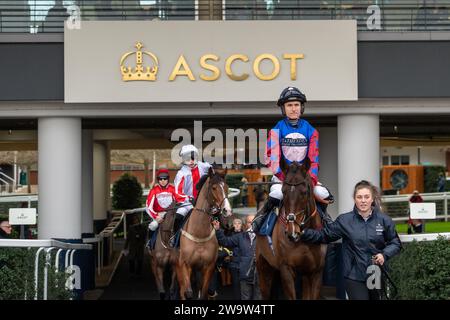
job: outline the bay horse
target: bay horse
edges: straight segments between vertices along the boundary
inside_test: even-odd
[[[167,209],[164,219],[155,232],[157,232],[156,240],[154,248],[148,250],[151,257],[151,266],[155,281],[161,300],[165,300],[166,294],[164,284],[164,275],[166,270],[170,269],[171,275],[170,293],[169,297],[174,297],[174,289],[176,285],[176,277],[175,266],[177,262],[178,254],[178,249],[173,248],[169,245],[169,241],[172,234],[175,214],[175,210],[173,204]]]
[[[285,180],[282,187],[283,199],[272,236],[273,251],[269,244],[267,236],[257,235],[256,250],[256,263],[262,299],[270,299],[273,279],[276,271],[279,271],[283,291],[286,298],[296,300],[295,286],[296,272],[300,272],[302,276],[302,299],[308,300],[313,299],[319,299],[322,282],[322,274],[325,263],[326,245],[304,243],[300,241],[301,232],[300,228],[301,224],[309,228],[318,229],[322,228],[321,218],[317,211],[313,190],[312,180],[308,173],[310,165],[309,157],[301,166],[298,162],[293,162],[285,171]]]
[[[199,299],[206,299],[209,285],[216,266],[216,262],[218,254],[218,242],[215,236],[215,230],[211,223],[212,219],[221,214],[227,217],[232,215],[230,203],[228,199],[228,187],[225,181],[226,170],[218,169],[214,169],[211,167],[208,172],[208,176],[200,190],[195,206],[183,227],[181,231],[180,245],[178,261],[176,267],[177,276],[180,289],[180,299],[193,299],[193,291],[191,285],[191,276],[194,270],[200,271],[201,275]]]

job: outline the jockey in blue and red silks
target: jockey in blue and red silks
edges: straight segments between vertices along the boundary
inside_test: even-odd
[[[308,157],[311,163],[309,171],[314,187],[314,193],[318,204],[319,212],[324,221],[330,220],[326,213],[326,206],[333,201],[333,197],[327,188],[321,185],[318,181],[319,159],[319,136],[318,131],[305,120],[300,118],[305,109],[306,97],[300,90],[294,87],[289,87],[283,90],[277,103],[281,110],[284,118],[278,122],[275,126],[269,133],[266,156],[268,165],[273,173],[272,182],[282,182],[285,178],[281,168],[281,161],[283,161],[288,165],[295,161],[302,163]],[[264,206],[257,214],[252,224],[254,232],[259,230],[267,213],[271,212],[274,208],[279,206],[283,197],[282,190],[282,183],[271,185],[268,201]]]

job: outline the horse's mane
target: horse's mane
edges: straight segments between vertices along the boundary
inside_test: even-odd
[[[297,178],[298,176],[302,179],[301,180],[311,181],[311,177],[308,171],[307,171],[305,175],[304,175],[300,172],[301,174],[299,175],[297,175],[298,171],[299,171],[302,169],[302,165],[299,164],[295,162],[288,166],[287,168],[286,175],[286,179],[293,180],[298,180],[294,178]],[[288,181],[291,182],[293,181]]]
[[[199,181],[196,185],[196,189],[200,192],[200,191],[205,183],[209,176],[210,175],[206,174],[205,175],[201,177]]]
[[[304,175],[302,171],[301,173],[302,167],[301,169],[302,165],[298,163],[295,162],[288,166],[286,173],[286,177],[285,182],[288,183],[293,184],[300,183],[303,181],[305,181],[307,185],[307,194],[313,199],[314,197],[312,181],[312,179],[309,173],[309,169]]]

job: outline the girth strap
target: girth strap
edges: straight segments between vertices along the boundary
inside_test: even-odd
[[[190,240],[199,243],[206,242],[213,238],[215,235],[215,230],[213,227],[209,236],[205,238],[198,238],[190,234],[184,230],[182,230],[182,235],[183,235]]]

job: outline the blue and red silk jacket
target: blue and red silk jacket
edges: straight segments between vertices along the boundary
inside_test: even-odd
[[[309,173],[315,186],[318,180],[319,160],[319,135],[317,130],[313,127],[305,119],[300,119],[295,127],[289,123],[288,119],[284,118],[277,123],[270,131],[267,143],[266,156],[267,163],[274,175],[278,177],[282,182],[285,178],[280,166],[282,158],[288,165],[294,161],[302,163],[308,156],[311,162]]]

